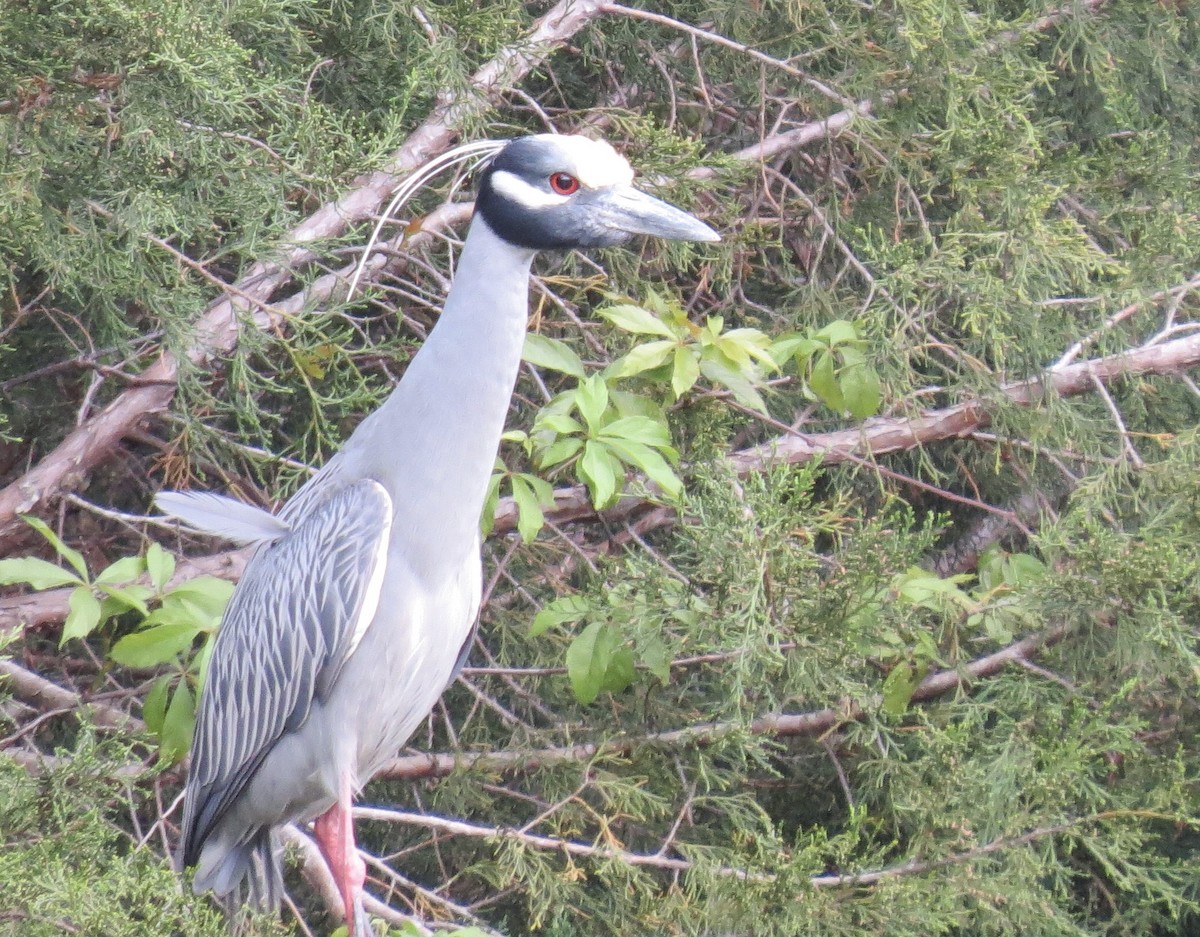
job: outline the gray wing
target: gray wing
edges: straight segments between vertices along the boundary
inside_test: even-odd
[[[304,725],[314,700],[324,702],[344,665],[376,613],[383,576],[392,515],[391,500],[381,485],[368,479],[336,487],[320,500],[309,497],[304,517],[290,516],[291,530],[274,542],[261,547],[251,559],[227,609],[215,643],[197,721],[183,820],[183,864],[194,864],[207,837],[246,786],[270,750],[283,735]]]

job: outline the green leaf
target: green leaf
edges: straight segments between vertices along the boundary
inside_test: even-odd
[[[854,324],[846,320],[834,320],[816,332],[814,338],[831,346],[851,343],[861,340]]]
[[[697,356],[691,348],[676,346],[674,353],[671,382],[673,391],[677,399],[694,386],[700,375],[699,361]]]
[[[1004,571],[1004,580],[1014,586],[1022,585],[1037,581],[1045,577],[1048,571],[1046,565],[1035,557],[1027,553],[1015,553],[1008,556]]]
[[[631,649],[623,647],[618,647],[613,650],[602,680],[601,689],[606,692],[615,693],[623,691],[636,681],[636,672],[634,655]]]
[[[593,432],[600,428],[603,415],[608,406],[608,389],[602,377],[597,374],[580,383],[576,391],[576,405],[584,421]]]
[[[145,564],[154,588],[161,593],[174,574],[176,563],[174,556],[163,548],[157,543],[151,543],[145,556]]]
[[[511,479],[513,497],[518,509],[517,526],[519,535],[524,543],[532,543],[544,524],[544,516],[540,506],[538,497],[527,480],[520,475],[514,475]]]
[[[495,521],[495,513],[499,499],[500,486],[505,476],[505,471],[496,471],[491,475],[486,492],[480,519],[480,529],[483,537],[487,537],[493,529]]]
[[[610,407],[614,408],[618,417],[637,416],[645,417],[666,426],[666,418],[662,408],[657,401],[643,394],[629,392],[610,387],[609,392]]]
[[[171,681],[171,675],[165,674],[157,679],[153,686],[144,699],[142,707],[142,717],[149,731],[157,737],[161,737],[162,728],[166,712],[168,693]]]
[[[543,415],[539,415],[536,421],[536,430],[550,430],[558,434],[574,434],[583,432],[585,427],[577,420],[565,413],[548,413]]]
[[[593,506],[599,509],[607,507],[615,500],[616,492],[624,483],[624,471],[619,460],[614,456],[611,449],[606,445],[590,439],[585,444],[582,457],[576,465],[576,471],[582,481],[588,486]]]
[[[161,607],[153,611],[143,620],[143,628],[153,624],[188,624],[200,631],[214,631],[221,617],[220,613],[214,613],[204,604],[198,603],[185,595],[164,597]]]
[[[107,621],[114,617],[122,615],[130,611],[132,607],[127,601],[105,594],[100,598],[100,610],[99,621]]]
[[[537,461],[538,467],[543,469],[552,467],[573,458],[583,447],[584,440],[572,436],[558,439],[542,451]]]
[[[664,685],[670,682],[670,673],[671,655],[665,643],[660,639],[656,637],[647,641],[641,649],[641,663]]]
[[[167,599],[184,599],[212,618],[217,618],[222,615],[234,590],[234,583],[212,576],[203,575],[187,581],[174,588],[164,596],[164,605]]]
[[[120,613],[134,608],[143,615],[148,615],[150,611],[145,601],[153,595],[153,590],[144,585],[134,583],[123,587],[107,585],[98,583],[100,589],[104,594],[122,605]]]
[[[574,695],[581,704],[587,705],[594,701],[604,687],[605,679],[617,640],[615,632],[603,622],[598,621],[589,625],[573,640],[566,653],[566,666]]]
[[[585,371],[581,360],[571,347],[562,341],[536,333],[527,333],[522,354],[523,360],[536,366],[565,373],[580,379],[585,378]]]
[[[803,371],[812,354],[821,347],[818,343],[809,338],[794,333],[777,338],[770,346],[769,352],[778,367],[782,367],[794,357]]]
[[[838,377],[838,385],[843,397],[845,407],[853,417],[860,420],[872,416],[878,412],[882,400],[880,380],[874,369],[866,364],[843,368]]]
[[[936,598],[947,598],[963,604],[969,604],[970,600],[958,585],[965,578],[961,575],[941,578],[918,567],[911,567],[904,573],[899,575],[895,582],[898,597],[913,605],[936,608]]]
[[[677,499],[682,495],[683,489],[682,483],[666,460],[655,450],[642,444],[613,439],[605,442],[624,461],[642,472],[653,481],[672,499]],[[667,451],[674,453],[669,447]]]
[[[215,633],[209,633],[190,663],[190,669],[197,674],[197,686],[203,687],[206,682],[208,669],[215,644]]]
[[[178,655],[190,649],[200,630],[193,622],[167,622],[125,636],[115,643],[110,652],[112,659],[123,666],[140,668],[151,667],[174,660]]]
[[[35,557],[19,557],[0,560],[0,585],[27,584],[37,590],[49,589],[71,584],[78,584],[83,581],[76,575],[54,564]]]
[[[529,628],[529,636],[535,637],[558,625],[579,620],[591,612],[593,606],[585,597],[577,595],[570,595],[557,598],[545,604],[535,617]]]
[[[139,556],[122,557],[111,564],[95,576],[94,584],[117,585],[130,582],[136,579],[146,571],[145,560]]]
[[[1014,634],[1006,619],[1007,617],[990,610],[981,615],[984,631],[988,638],[1000,645],[1006,645],[1012,642]]]
[[[865,353],[855,346],[842,346],[837,349],[837,355],[842,363],[839,372],[847,368],[869,363]]]
[[[599,435],[602,440],[619,439],[656,447],[670,447],[671,441],[667,427],[661,422],[642,416],[630,416],[615,419],[606,424]]]
[[[977,574],[980,585],[985,591],[991,591],[1004,583],[1005,561],[1004,551],[998,546],[993,545],[986,548],[980,557],[977,566]]]
[[[674,341],[662,340],[636,346],[606,369],[606,374],[612,378],[629,377],[658,367],[667,361],[673,349],[680,350],[680,346]]]
[[[919,682],[915,669],[906,661],[900,661],[893,668],[884,681],[882,710],[886,714],[897,717],[904,714]]]
[[[88,578],[88,572],[86,564],[81,554],[77,551],[69,547],[40,519],[32,516],[22,515],[22,519],[41,534],[53,547],[60,556],[68,561],[78,574],[81,580],[86,582]]]
[[[190,748],[195,724],[195,699],[186,681],[180,681],[164,716],[160,742],[159,763],[165,766],[176,764],[185,756]]]
[[[835,376],[833,355],[828,352],[823,352],[818,355],[808,381],[810,387],[822,403],[831,409],[841,413],[846,409],[844,400]]]
[[[89,586],[81,585],[72,591],[68,601],[69,611],[65,620],[60,642],[60,646],[70,639],[85,637],[97,627],[101,620],[101,605]]]
[[[776,364],[770,353],[770,339],[758,329],[741,328],[722,334],[714,344],[742,370],[749,371],[754,367],[754,360],[772,370],[776,369]]]
[[[623,331],[639,334],[657,335],[674,340],[676,336],[669,326],[644,308],[629,304],[619,304],[598,310],[598,314]]]
[[[737,401],[746,407],[761,413],[767,413],[765,402],[749,380],[733,368],[714,357],[705,357],[700,362],[700,372],[712,382],[723,386],[729,390]]]

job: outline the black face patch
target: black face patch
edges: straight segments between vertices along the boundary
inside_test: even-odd
[[[627,233],[602,224],[591,206],[597,196],[596,190],[581,189],[560,204],[533,206],[523,204],[498,192],[493,181],[496,172],[507,172],[550,195],[549,180],[552,175],[565,171],[558,154],[537,138],[518,138],[500,151],[482,175],[476,201],[476,211],[496,234],[515,246],[533,250],[563,250],[616,245],[628,239]]]

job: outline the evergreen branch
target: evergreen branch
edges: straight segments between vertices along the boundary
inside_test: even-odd
[[[828,86],[787,62],[775,58],[756,49],[717,33],[697,27],[665,15],[658,13],[606,2],[599,7],[603,13],[622,16],[669,27],[701,40],[728,48],[787,74],[802,81],[824,96],[851,110],[857,108],[854,103]]]
[[[597,0],[560,0],[521,41],[508,45],[471,77],[471,94],[446,94],[430,116],[413,132],[384,168],[361,179],[353,190],[316,211],[282,239],[293,246],[278,259],[259,262],[207,308],[196,323],[195,340],[186,357],[203,366],[236,346],[242,316],[251,305],[248,297],[264,303],[292,277],[295,269],[315,258],[305,244],[340,234],[350,225],[371,216],[390,195],[397,179],[448,147],[465,122],[483,112],[489,103],[543,62],[551,52],[601,13]],[[180,362],[165,350],[143,375],[144,384],[126,389],[103,410],[80,425],[32,469],[0,491],[0,538],[11,538],[21,527],[17,516],[82,485],[85,475],[108,458],[125,434],[148,415],[166,409],[174,395]]]
[[[976,398],[950,407],[926,411],[914,417],[879,417],[866,420],[859,428],[809,435],[797,433],[730,454],[729,459],[740,475],[764,470],[773,465],[817,462],[828,465],[915,448],[935,441],[959,437],[989,425],[995,404],[1007,401],[1022,406],[1035,406],[1050,396],[1073,396],[1094,388],[1093,379],[1107,384],[1119,378],[1150,374],[1167,375],[1200,365],[1200,336],[1191,336],[1054,369],[1041,376],[1003,385],[992,395]]]
[[[419,827],[460,837],[493,840],[510,840],[532,848],[551,851],[573,856],[604,860],[615,860],[631,866],[658,868],[678,872],[690,871],[696,866],[692,861],[655,854],[635,853],[612,846],[594,845],[532,833],[513,828],[488,826],[437,816],[381,808],[355,807],[353,812],[356,819],[380,821]],[[714,870],[716,874],[745,880],[772,881],[776,876],[748,872],[742,868],[720,867]]]
[[[872,697],[862,704],[850,702],[839,708],[830,707],[803,713],[764,715],[750,722],[711,722],[637,737],[533,750],[510,749],[479,753],[426,753],[402,756],[394,760],[376,776],[392,778],[424,778],[445,776],[459,769],[486,772],[516,772],[533,770],[548,764],[587,761],[598,756],[625,756],[642,746],[708,746],[723,738],[742,733],[761,736],[786,737],[820,735],[844,723],[861,719],[881,704],[882,697]],[[1027,637],[957,668],[941,670],[929,675],[918,685],[911,698],[915,702],[923,702],[943,695],[971,681],[988,677],[1062,639],[1068,631],[1067,626],[1058,626]]]
[[[687,872],[696,868],[696,863],[686,859],[669,857],[658,853],[634,853],[614,846],[589,844],[567,839],[530,833],[523,829],[483,825],[439,816],[381,808],[354,807],[354,818],[418,827],[454,836],[495,841],[509,840],[528,847],[578,857],[601,860],[615,860],[631,866],[657,868],[674,872]],[[1000,837],[982,845],[930,860],[915,859],[896,865],[858,873],[814,875],[808,879],[810,885],[818,888],[871,886],[888,879],[924,873],[967,863],[998,852],[1026,845],[1094,823],[1131,817],[1177,823],[1179,817],[1155,811],[1135,811],[1113,810],[1033,829],[1017,835]],[[759,882],[777,881],[778,875],[754,872],[734,867],[722,866],[704,870],[719,876]]]
[[[1137,818],[1186,825],[1194,828],[1195,824],[1173,815],[1151,810],[1110,810],[1083,817],[1079,817],[1049,826],[1036,828],[1017,835],[1000,837],[982,845],[935,859],[925,860],[914,860],[868,872],[818,876],[810,879],[810,884],[819,887],[854,886],[875,884],[886,879],[918,874],[967,863],[979,858],[1019,846],[1027,845],[1050,836],[1056,836],[1089,824],[1118,819]]]
[[[855,462],[973,433],[989,425],[993,404],[1004,399],[1023,406],[1034,406],[1051,393],[1066,397],[1096,389],[1092,379],[1106,384],[1120,378],[1147,374],[1168,375],[1200,364],[1200,335],[1193,335],[1136,350],[1051,369],[1043,376],[1005,385],[996,394],[908,418],[872,418],[858,428],[817,434],[790,435],[729,455],[739,474],[749,474],[779,464],[802,464],[814,461],[827,465]],[[64,620],[70,587],[27,595],[0,597],[0,628],[32,627]],[[612,508],[596,513],[584,485],[555,489],[555,506],[545,513],[555,523],[583,520],[622,521],[646,499],[628,494]],[[203,573],[236,580],[245,563],[245,551],[229,551],[195,559],[180,567],[175,582]],[[500,535],[515,529],[519,510],[512,498],[502,498],[496,509],[493,531]],[[656,516],[664,526],[674,522],[674,515],[664,511]],[[322,288],[334,286],[341,274],[330,274]]]

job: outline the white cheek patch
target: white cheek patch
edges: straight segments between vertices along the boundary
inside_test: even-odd
[[[569,196],[560,195],[542,190],[532,185],[513,173],[501,170],[493,173],[491,177],[491,184],[494,191],[504,199],[529,208],[547,208],[560,206],[569,200]]]

